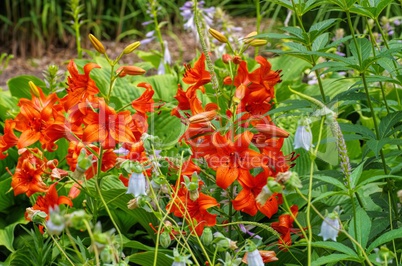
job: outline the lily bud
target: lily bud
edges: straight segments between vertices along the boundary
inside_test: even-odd
[[[189,122],[192,123],[197,123],[208,122],[212,120],[216,117],[217,113],[216,110],[212,110],[208,111],[202,112],[193,116],[189,118]]]
[[[118,68],[116,72],[118,73],[119,77],[123,77],[127,75],[141,75],[145,74],[146,71],[143,69],[139,67],[135,66],[123,66],[119,68]]]
[[[258,35],[257,34],[257,33],[258,32],[254,31],[250,33],[245,37],[244,38],[244,43],[246,44],[248,44],[253,40],[255,39],[251,37]]]
[[[228,39],[220,32],[212,28],[208,28],[210,29],[208,30],[211,35],[217,40],[222,43],[227,43],[228,41]]]
[[[99,53],[104,54],[106,53],[106,51],[103,45],[94,35],[90,34],[89,33],[89,38],[93,46]]]
[[[40,93],[38,87],[31,81],[28,82],[30,89],[30,91],[33,96],[40,97]]]
[[[141,43],[138,41],[135,42],[130,44],[124,48],[123,53],[124,54],[129,54],[131,53],[139,47]]]
[[[259,39],[253,39],[249,44],[254,47],[257,47],[266,45],[268,42],[267,40]]]
[[[240,64],[240,63],[242,60],[240,56],[238,55],[237,55],[233,57],[233,63],[237,65]]]
[[[223,53],[222,58],[223,63],[228,64],[231,60],[232,62],[232,56],[228,54],[224,54]]]

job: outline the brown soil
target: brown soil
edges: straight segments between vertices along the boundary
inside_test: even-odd
[[[65,72],[68,60],[76,58],[77,54],[75,49],[64,49],[56,47],[48,50],[45,55],[40,58],[24,58],[16,57],[10,60],[8,67],[3,72],[0,76],[0,88],[7,89],[7,81],[11,78],[21,75],[33,75],[43,79],[43,71],[46,70],[47,66],[53,64],[58,65],[61,70]],[[163,38],[168,42],[169,49],[171,53],[173,62],[179,61],[185,64],[194,58],[196,49],[199,49],[199,45],[197,44],[193,33],[180,30],[176,30],[172,33],[176,38],[171,37],[172,34],[164,34]],[[101,41],[107,49],[107,53],[110,58],[114,58],[119,55],[126,45],[127,45],[131,42],[122,42],[118,43]],[[255,18],[235,18],[234,25],[243,28],[243,36],[255,30]],[[160,50],[157,43],[153,41],[153,44],[141,45],[139,49],[146,51],[154,49],[156,50]],[[122,57],[122,63],[127,64],[133,64],[139,60],[137,56],[130,56]],[[89,45],[85,45],[84,49],[94,49]],[[266,22],[262,24],[262,32],[264,29],[264,25],[269,24]],[[254,51],[248,51],[252,53]],[[84,57],[86,56],[84,52]]]

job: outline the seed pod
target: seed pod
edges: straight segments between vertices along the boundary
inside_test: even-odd
[[[222,43],[227,43],[228,41],[228,39],[220,32],[212,28],[208,28],[210,29],[208,30],[211,35],[217,40]]]
[[[124,48],[123,53],[124,54],[129,54],[133,52],[135,50],[140,46],[140,42],[138,41],[135,42],[130,44]]]
[[[106,53],[106,51],[103,45],[94,35],[90,34],[89,33],[89,38],[91,42],[94,47],[99,53],[104,54]]]

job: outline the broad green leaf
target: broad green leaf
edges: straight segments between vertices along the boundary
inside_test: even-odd
[[[358,209],[355,215],[352,219],[349,224],[349,228],[348,232],[351,236],[355,238],[357,242],[359,242],[364,249],[366,247],[371,230],[371,220],[366,211],[362,209]],[[357,247],[354,248],[357,249]]]
[[[141,77],[141,81],[143,81],[151,84],[155,92],[155,94],[153,98],[157,100],[161,100],[165,102],[171,102],[177,91],[178,85],[177,87],[178,82],[177,77],[173,75],[167,74],[163,75],[156,75],[148,77]]]
[[[367,250],[368,253],[372,251],[375,248],[380,246],[381,245],[396,239],[401,238],[402,238],[402,228],[397,228],[399,229],[394,229],[385,233],[381,235],[371,243]]]
[[[347,191],[331,191],[327,192],[321,193],[315,198],[314,198],[313,202],[316,202],[326,198],[336,196],[334,195],[348,196],[348,195]]]
[[[156,265],[154,259],[155,255],[155,251],[148,251],[144,252],[133,254],[128,257],[129,261],[133,262],[138,265],[144,266],[163,265],[172,265],[173,259],[172,259],[165,255],[167,255],[172,256],[172,252],[166,253],[168,252],[162,252],[158,251]]]
[[[13,246],[14,238],[14,231],[16,226],[20,224],[27,224],[28,222],[24,217],[20,217],[22,218],[18,221],[9,225],[1,229],[0,230],[0,246],[5,246],[9,251],[13,252],[15,251]]]
[[[324,20],[313,24],[310,28],[309,31],[309,33],[316,31],[319,33],[323,32],[329,28],[334,25],[334,23],[339,19],[335,19],[331,18],[331,19]]]
[[[148,129],[148,133],[152,135],[158,136],[161,140],[163,148],[167,148],[175,145],[184,132],[186,131],[187,127],[182,123],[180,119],[175,116],[173,116],[167,111],[163,111],[160,113],[152,113],[148,119],[149,128]]]
[[[6,91],[0,90],[0,119],[1,121],[5,121],[5,119],[10,118],[11,114],[10,109],[11,111],[17,109],[17,106],[18,100],[10,95],[10,91]]]
[[[10,79],[8,80],[7,85],[10,91],[12,96],[19,98],[24,98],[31,99],[30,87],[29,86],[28,82],[31,81],[36,85],[42,89],[44,93],[45,93],[49,92],[46,90],[46,84],[40,79],[35,76],[29,75],[22,75]]]
[[[299,27],[282,27],[281,30],[286,31],[292,35],[301,39],[301,40],[305,40],[306,36],[307,37]]]
[[[1,181],[0,184],[0,212],[5,210],[9,208],[14,204],[15,200],[14,196],[12,191],[8,192],[10,190],[11,186],[11,182],[12,178],[10,177],[8,177],[8,178]]]
[[[386,144],[395,145],[402,145],[402,139],[394,139],[388,138],[384,138],[380,140],[372,139],[368,140],[366,144],[369,149],[373,151],[377,158],[379,155],[380,151]]]
[[[347,246],[341,243],[330,241],[318,241],[312,243],[312,246],[322,248],[328,249],[336,251],[352,256],[355,256],[357,260],[358,258],[357,253]]]
[[[328,265],[334,263],[336,263],[342,261],[357,261],[359,262],[360,260],[353,256],[352,256],[345,254],[330,254],[332,255],[323,256],[316,260],[312,262],[311,266]]]
[[[350,124],[340,123],[340,126],[343,132],[345,131],[347,132],[356,133],[360,135],[366,139],[374,139],[376,138],[373,132],[368,128],[364,126],[360,125],[354,125]]]

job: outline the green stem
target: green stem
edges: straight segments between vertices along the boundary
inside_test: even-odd
[[[260,27],[262,18],[261,13],[260,0],[255,0],[256,12],[256,30],[258,35],[260,32]],[[256,57],[258,55],[259,47],[255,47],[255,52],[254,56]]]
[[[84,219],[83,221],[86,227],[91,240],[91,241],[95,255],[96,265],[99,266],[100,266],[99,253],[98,249],[96,245],[96,241],[92,232],[91,227],[88,221]]]
[[[218,94],[220,94],[219,82],[218,82],[216,74],[214,69],[214,65],[209,55],[209,52],[205,41],[206,37],[204,33],[204,29],[205,27],[204,22],[200,21],[200,17],[198,9],[198,2],[197,0],[193,0],[194,12],[194,19],[197,29],[199,36],[200,43],[204,54],[206,58],[207,65],[211,76],[212,88],[217,91]]]
[[[104,152],[102,148],[100,150],[100,157],[98,160],[98,166],[96,179],[95,183],[96,191],[97,191],[102,203],[104,206],[106,211],[112,222],[112,223],[116,229],[120,239],[120,244],[119,249],[123,250],[123,237],[121,232],[110,210],[108,205],[105,200],[102,194],[101,187],[101,175],[100,177],[101,171],[103,152]],[[119,256],[120,259],[123,256]]]
[[[53,235],[49,234],[55,244],[61,253],[62,253],[72,266],[76,265],[71,261],[71,260],[63,249],[54,237]],[[47,226],[45,225],[44,225],[45,227]]]

